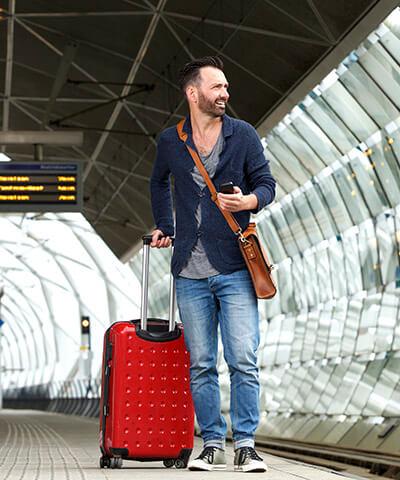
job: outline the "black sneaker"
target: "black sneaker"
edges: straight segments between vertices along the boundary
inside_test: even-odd
[[[263,461],[263,460],[257,453],[254,448],[250,447],[243,447],[235,450],[234,465],[234,470],[241,472],[267,472],[267,465]]]
[[[226,464],[225,451],[219,448],[210,446],[211,447],[205,447],[198,457],[188,463],[188,469],[192,471],[206,471],[221,470],[225,470],[227,466]]]

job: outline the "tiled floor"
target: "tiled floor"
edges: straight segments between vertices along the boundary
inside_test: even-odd
[[[167,469],[159,462],[146,463],[125,461],[122,470],[99,469],[98,424],[97,420],[80,417],[25,410],[0,410],[0,480],[101,480],[106,479],[115,480],[136,478],[140,480],[163,479],[175,479],[191,477],[195,480],[224,480],[246,476],[246,474],[233,472],[233,452],[228,449],[229,470],[222,472],[191,472],[187,470]],[[338,480],[349,478],[336,473],[266,454],[262,455],[270,467],[267,473],[252,474],[251,478],[263,478],[267,480]],[[197,438],[194,456],[200,451],[201,443]]]

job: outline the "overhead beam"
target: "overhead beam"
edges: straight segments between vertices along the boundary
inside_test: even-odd
[[[154,14],[148,10],[139,11],[127,10],[123,11],[97,11],[75,12],[35,12],[19,13],[15,15],[19,18],[57,18],[80,17],[96,17],[119,16],[148,16]]]
[[[298,18],[293,15],[288,11],[284,9],[270,0],[263,0],[264,3],[272,7],[291,20],[310,32],[323,40],[328,40],[319,32],[315,30],[302,21]]]
[[[55,102],[62,103],[87,103],[100,104],[105,101],[101,98],[80,98],[58,97]],[[172,115],[172,112],[140,103],[134,102],[130,100],[125,100],[125,103],[133,107],[140,109],[145,110],[164,115]],[[43,102],[47,103],[49,101],[49,97],[20,96],[11,95],[10,100],[30,102]],[[182,117],[179,115],[175,114],[178,119]],[[109,98],[108,96],[103,98]]]
[[[73,62],[77,51],[78,45],[76,42],[68,42],[64,50],[54,81],[48,104],[44,115],[43,122],[43,126],[48,125],[49,120],[51,112],[55,104],[57,98],[61,90],[67,81],[68,73]]]
[[[15,0],[9,0],[9,7],[7,25],[7,50],[6,57],[5,80],[5,98],[3,104],[3,113],[2,130],[7,131],[9,127],[10,98],[11,94],[12,80],[13,60],[14,42],[14,32]],[[2,151],[5,152],[5,148],[3,144]]]
[[[326,35],[329,39],[331,44],[335,44],[335,38],[332,33],[324,19],[322,15],[313,1],[314,0],[307,0],[307,4],[308,3],[316,18],[318,22],[324,31]]]
[[[191,15],[174,12],[167,12],[167,11],[162,14],[169,17],[192,21],[221,27],[229,29],[233,29],[254,34],[287,40],[291,41],[311,44],[324,46],[328,46],[330,44],[325,40],[312,38],[295,35],[287,34],[265,29],[243,25],[239,25],[234,23],[221,21],[208,18],[199,17]]]
[[[52,132],[48,131],[9,131],[5,132],[0,132],[0,145],[16,145],[27,144],[32,145],[36,144],[45,145],[72,146],[79,146],[83,144],[83,132],[77,131],[56,131]]]
[[[148,27],[144,38],[126,80],[126,83],[131,83],[134,81],[142,61],[146,53],[150,43],[153,37],[160,18],[160,15],[165,6],[167,0],[159,0],[157,7]],[[109,132],[105,131],[101,136],[91,156],[91,158],[84,172],[83,178],[85,180],[88,176],[108,137]],[[105,127],[107,130],[112,129],[118,117],[123,105],[123,102],[118,102],[115,107]],[[122,90],[120,97],[129,94],[130,86],[125,86]]]

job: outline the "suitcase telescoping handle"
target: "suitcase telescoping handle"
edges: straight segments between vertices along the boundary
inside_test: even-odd
[[[141,308],[141,330],[147,330],[148,299],[149,270],[150,245],[152,241],[152,235],[143,235],[143,249],[142,272]],[[169,308],[169,331],[172,332],[175,328],[175,312],[176,308],[175,295],[175,280],[172,274],[170,274],[170,285]],[[174,239],[172,236],[172,247],[173,249]]]

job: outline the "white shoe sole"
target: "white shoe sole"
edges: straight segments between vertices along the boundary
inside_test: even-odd
[[[267,472],[268,470],[268,468],[263,466],[256,466],[247,465],[243,466],[234,466],[234,471],[248,473],[260,473]]]
[[[201,465],[192,463],[188,465],[188,469],[191,471],[209,471],[222,470],[226,470],[227,466],[226,464],[210,465]]]

